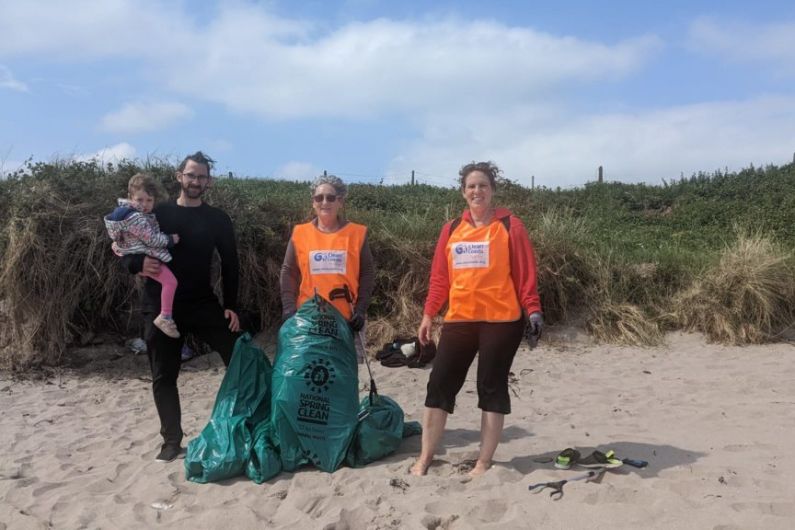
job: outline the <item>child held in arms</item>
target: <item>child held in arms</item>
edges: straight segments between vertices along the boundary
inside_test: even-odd
[[[119,256],[134,254],[145,254],[167,264],[172,258],[168,250],[179,242],[179,234],[168,235],[161,232],[155,216],[152,212],[156,201],[162,196],[159,185],[150,174],[138,173],[131,177],[128,184],[128,198],[118,198],[118,205],[111,213],[103,218],[109,235],[113,241],[112,251]],[[170,338],[179,338],[180,335],[172,316],[173,302],[177,284],[176,278],[169,268],[163,264],[156,275],[146,275],[161,284],[161,311],[152,323]]]

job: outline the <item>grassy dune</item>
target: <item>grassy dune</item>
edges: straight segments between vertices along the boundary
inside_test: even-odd
[[[597,341],[643,345],[658,343],[666,329],[702,330],[710,340],[741,344],[774,340],[792,322],[794,277],[792,251],[795,247],[795,167],[748,168],[737,173],[702,174],[658,186],[613,183],[591,184],[572,190],[528,189],[507,180],[500,183],[496,200],[524,219],[537,250],[542,301],[548,322],[582,322]],[[89,333],[107,329],[124,332],[138,325],[136,280],[119,271],[101,220],[122,193],[130,176],[141,169],[155,173],[174,194],[173,168],[167,164],[100,166],[92,162],[36,163],[0,182],[0,363],[6,367],[21,368],[62,362],[69,345]],[[396,333],[412,333],[419,321],[433,246],[444,221],[461,213],[465,204],[457,190],[426,186],[386,186],[351,184],[347,217],[367,225],[378,270],[369,337],[376,344]],[[278,271],[292,224],[309,218],[308,184],[256,179],[217,179],[207,201],[228,211],[235,223],[241,262],[241,306],[259,315],[266,327],[279,321]]]

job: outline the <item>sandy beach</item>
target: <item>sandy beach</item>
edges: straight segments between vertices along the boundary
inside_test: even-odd
[[[0,373],[0,529],[53,528],[308,528],[337,529],[602,528],[787,529],[795,527],[795,460],[792,449],[795,427],[795,347],[787,343],[748,347],[708,345],[700,335],[671,334],[663,347],[645,349],[593,344],[572,330],[556,330],[536,351],[520,350],[513,367],[512,407],[493,469],[473,480],[466,475],[470,460],[477,455],[480,416],[471,372],[448,424],[442,447],[427,477],[413,477],[406,472],[419,450],[419,436],[405,440],[398,453],[362,469],[343,468],[330,475],[310,468],[283,474],[260,486],[243,477],[218,484],[195,484],[185,480],[182,459],[165,465],[154,461],[160,442],[146,359],[114,344],[74,351],[79,366],[52,372],[43,378],[18,380]],[[577,481],[566,484],[562,500],[527,491],[529,484],[578,476],[583,470],[559,470],[542,461],[567,447],[614,449],[619,456],[649,461],[646,470],[625,466],[608,472],[596,482]],[[195,437],[207,421],[224,369],[215,353],[185,363],[180,382],[186,438]],[[386,368],[376,364],[374,368],[380,392],[402,404],[408,419],[420,419],[428,369]],[[365,366],[360,367],[360,385],[367,381]]]

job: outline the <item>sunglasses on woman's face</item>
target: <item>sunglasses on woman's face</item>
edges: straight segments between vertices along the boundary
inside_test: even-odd
[[[313,198],[314,202],[318,203],[322,203],[325,197],[326,202],[330,203],[334,203],[337,199],[337,196],[333,194],[318,194],[313,196]]]

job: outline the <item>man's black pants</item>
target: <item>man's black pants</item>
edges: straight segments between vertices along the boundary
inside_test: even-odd
[[[177,384],[181,363],[181,350],[187,333],[191,333],[220,354],[225,365],[229,365],[237,335],[228,329],[229,321],[224,318],[223,309],[217,301],[210,301],[202,303],[180,304],[175,302],[173,316],[181,336],[178,340],[170,338],[152,324],[158,313],[154,311],[146,311],[144,315],[146,326],[145,333],[152,376],[153,391],[155,403],[161,424],[161,434],[166,444],[180,444],[183,437],[181,426],[181,410]]]

